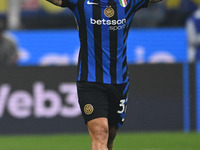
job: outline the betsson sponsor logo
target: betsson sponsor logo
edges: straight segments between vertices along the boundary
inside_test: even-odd
[[[100,20],[96,20],[92,18],[90,18],[90,22],[91,24],[104,25],[117,25],[126,24],[126,19],[112,20],[106,20],[104,19]]]
[[[125,28],[126,23],[126,19],[113,20],[109,20],[101,19],[103,20],[98,20],[91,18],[90,19],[90,23],[94,25],[96,24],[99,25],[109,25],[108,31],[109,30],[120,30],[124,28]]]
[[[79,116],[81,113],[78,102],[76,87],[75,83],[60,83],[58,87],[58,90],[49,89],[45,89],[45,84],[42,82],[34,82],[32,91],[20,90],[13,90],[11,86],[12,85],[6,84],[0,85],[0,119],[4,116],[6,111],[11,116],[18,119],[25,119],[30,117],[39,118],[53,118],[57,116],[60,116],[66,118],[73,118]]]

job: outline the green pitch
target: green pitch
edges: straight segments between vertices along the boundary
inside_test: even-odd
[[[200,150],[200,134],[192,133],[187,134],[183,133],[120,133],[116,139],[114,146],[114,150]],[[90,137],[86,134],[64,134],[60,135],[51,135],[29,136],[0,136],[0,150],[90,150]]]

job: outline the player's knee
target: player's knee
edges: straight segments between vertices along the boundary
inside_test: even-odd
[[[99,142],[103,144],[107,144],[106,143],[108,139],[109,134],[108,123],[108,122],[106,118],[99,118],[92,120],[88,122],[88,128],[90,132],[92,139],[93,142]]]
[[[96,140],[103,141],[107,141],[109,133],[108,132],[108,126],[104,124],[100,124],[94,127],[95,129],[94,136]]]

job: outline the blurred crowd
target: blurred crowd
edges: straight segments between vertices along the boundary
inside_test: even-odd
[[[17,47],[15,43],[12,39],[5,35],[4,31],[6,28],[6,22],[8,28],[13,29],[41,29],[76,28],[76,23],[72,13],[69,9],[65,9],[54,6],[46,2],[46,0],[0,0],[0,66],[5,65],[16,65],[18,56],[17,55]],[[187,31],[188,43],[188,57],[190,62],[194,62],[196,60],[200,60],[200,0],[165,0],[157,4],[153,5],[148,8],[136,13],[132,26],[141,28],[141,27],[145,28],[170,27],[186,27]],[[17,25],[17,27],[11,28],[13,25]],[[18,20],[18,24],[14,24],[17,22]],[[17,17],[17,12],[19,14]],[[8,15],[13,15],[11,17]]]
[[[165,0],[158,4],[152,6],[148,9],[144,10],[139,13],[135,14],[135,19],[132,26],[139,27],[183,27],[188,17],[197,9],[200,4],[200,0]],[[21,18],[20,17],[21,24],[20,28],[30,29],[37,28],[75,28],[76,26],[72,13],[67,9],[59,8],[48,3],[44,0],[18,0],[20,2]],[[9,2],[16,1],[16,0],[0,0],[0,17],[6,20],[6,13],[7,9],[12,8],[14,7],[7,7]],[[13,4],[17,4],[13,2]]]
[[[200,0],[164,0],[164,1],[152,6],[147,9],[142,11],[135,16],[135,21],[138,27],[182,27],[184,26],[187,19],[194,11],[198,9],[198,7],[200,4]]]

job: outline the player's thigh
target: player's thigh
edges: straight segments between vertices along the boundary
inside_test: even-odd
[[[79,103],[85,122],[86,123],[91,120],[102,117],[107,118],[108,116],[108,97],[103,86],[102,85],[97,83],[83,82],[77,82],[77,89],[78,93]]]
[[[99,117],[101,118],[98,118],[88,121],[87,125],[90,133],[90,135],[99,134],[106,134],[104,135],[108,136],[109,127],[108,126],[108,119],[103,117]]]

